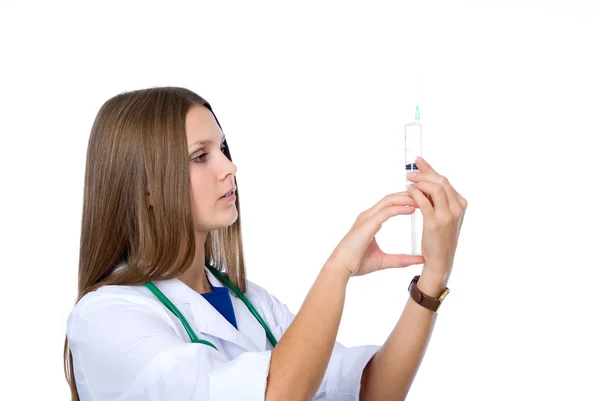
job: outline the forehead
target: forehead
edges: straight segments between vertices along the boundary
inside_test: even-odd
[[[220,142],[222,138],[222,133],[212,113],[205,107],[197,105],[190,108],[186,117],[186,137],[188,146],[200,141],[209,141]]]

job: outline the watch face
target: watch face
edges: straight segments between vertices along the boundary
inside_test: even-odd
[[[410,291],[410,289],[418,280],[418,276],[417,276],[413,278],[409,284],[408,290],[409,289]]]
[[[449,289],[446,289],[441,295],[439,298],[440,304],[443,301],[450,291]]]

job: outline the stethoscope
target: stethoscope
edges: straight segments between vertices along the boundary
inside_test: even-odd
[[[225,275],[212,266],[206,264],[206,266],[211,272],[215,276],[230,289],[233,291],[236,296],[242,300],[247,307],[264,329],[271,344],[275,347],[277,343],[277,341],[264,321],[248,299]],[[193,343],[198,343],[210,346],[217,350],[217,347],[208,341],[198,339],[185,318],[174,304],[151,282],[146,282],[145,285],[182,323],[188,335]]]

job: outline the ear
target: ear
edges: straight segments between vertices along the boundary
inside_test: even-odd
[[[153,207],[153,203],[152,198],[149,192],[146,192],[146,197],[145,195],[147,205],[151,207]]]

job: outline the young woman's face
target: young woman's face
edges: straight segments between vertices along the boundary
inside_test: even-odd
[[[190,172],[192,205],[195,227],[196,231],[207,232],[228,226],[234,223],[238,217],[238,212],[235,204],[236,192],[234,178],[238,168],[223,153],[224,147],[223,142],[224,136],[212,113],[206,108],[202,106],[193,106],[189,111],[186,117],[186,134],[188,149]]]

